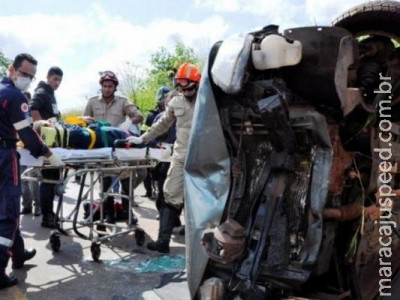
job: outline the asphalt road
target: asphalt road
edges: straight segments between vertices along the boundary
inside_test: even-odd
[[[184,236],[180,235],[177,230],[173,237],[171,245],[171,253],[167,256],[152,252],[146,249],[145,245],[140,247],[135,243],[134,231],[124,236],[116,237],[100,245],[101,253],[99,262],[94,262],[90,249],[92,241],[82,239],[73,234],[60,237],[61,245],[59,252],[54,252],[49,243],[50,229],[40,227],[41,218],[30,215],[23,215],[21,219],[21,228],[27,248],[32,247],[37,249],[38,253],[34,258],[26,263],[24,269],[12,271],[10,262],[6,273],[13,272],[19,280],[19,285],[0,291],[0,299],[23,299],[38,300],[55,299],[60,300],[67,299],[92,300],[110,299],[115,300],[136,299],[189,299],[185,283],[184,269]],[[158,228],[157,213],[154,202],[146,198],[138,196],[145,193],[142,185],[135,192],[135,199],[140,205],[134,210],[139,219],[139,226],[146,231],[146,243],[157,236]],[[75,183],[70,183],[64,197],[64,209],[69,212],[75,205],[79,186]],[[123,227],[127,227],[125,223],[117,223]],[[66,228],[71,228],[71,224],[66,224]],[[175,289],[175,295],[171,298],[171,294]],[[156,288],[161,286],[164,288],[157,290]]]

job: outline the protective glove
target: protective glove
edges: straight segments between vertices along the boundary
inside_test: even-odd
[[[48,156],[48,160],[51,166],[58,167],[64,166],[66,164],[62,161],[61,156],[62,155],[55,153],[53,153],[49,158]]]
[[[33,123],[33,129],[38,132],[40,132],[40,131],[42,127],[46,127],[51,126],[51,123],[45,120],[38,120]]]
[[[57,118],[55,117],[51,117],[53,118],[49,118],[47,121],[52,125],[54,125],[58,123]]]
[[[143,141],[142,137],[130,136],[132,137],[128,137],[127,140],[127,142],[133,144],[142,144],[143,142]]]

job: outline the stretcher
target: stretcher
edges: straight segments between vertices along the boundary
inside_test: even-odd
[[[20,163],[29,167],[21,176],[22,180],[51,183],[56,184],[56,193],[58,200],[56,211],[56,230],[51,231],[49,240],[52,251],[59,252],[61,245],[61,235],[68,235],[72,232],[82,239],[91,241],[91,253],[94,261],[99,261],[101,250],[101,243],[133,232],[137,246],[143,245],[145,241],[145,231],[132,221],[132,216],[130,212],[128,219],[123,222],[118,221],[114,224],[106,223],[104,219],[103,204],[108,197],[129,199],[129,213],[134,205],[134,197],[133,180],[135,176],[135,170],[153,168],[158,162],[169,161],[172,153],[172,144],[162,144],[160,148],[104,148],[89,150],[84,150],[57,148],[52,148],[51,151],[60,154],[66,165],[60,168],[60,180],[52,180],[27,176],[32,168],[40,169],[53,168],[45,165],[42,157],[37,159],[31,156],[26,149],[18,149],[21,157]],[[76,176],[81,177],[78,195],[74,207],[71,211],[64,208],[63,196],[69,184]],[[112,192],[112,186],[122,178],[129,178],[129,190],[128,195]],[[109,190],[102,192],[103,177],[115,176]],[[96,196],[95,187],[97,183],[100,187],[99,199]],[[82,208],[85,204],[86,210]]]

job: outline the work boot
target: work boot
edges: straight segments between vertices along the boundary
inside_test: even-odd
[[[166,205],[161,208],[160,215],[160,225],[158,238],[156,241],[150,242],[146,245],[149,250],[156,251],[163,253],[169,253],[170,249],[169,245],[173,228],[176,221],[176,218],[179,212],[179,211],[168,205]]]
[[[14,276],[7,276],[4,272],[0,277],[0,289],[2,289],[16,285],[18,283],[18,279]]]
[[[170,252],[170,248],[169,246],[170,240],[162,240],[159,238],[158,240],[150,242],[147,244],[147,248],[152,251],[157,251],[161,253],[168,253]]]
[[[42,222],[41,221],[41,226],[47,228],[51,229],[55,229],[56,227],[54,214],[45,214],[47,215],[43,215]]]
[[[24,207],[21,212],[20,214],[32,214],[32,208],[28,207]]]
[[[32,259],[36,254],[36,250],[32,248],[33,249],[26,249],[25,248],[24,253],[22,258],[19,258],[13,259],[12,268],[15,269],[21,269],[24,265],[25,261]]]

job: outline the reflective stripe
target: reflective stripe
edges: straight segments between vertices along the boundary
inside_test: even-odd
[[[186,77],[184,77],[188,79],[192,77],[190,76],[193,68],[191,68],[193,67],[189,65],[188,67],[187,65],[186,73]]]
[[[31,127],[30,126],[32,122],[32,118],[30,117],[20,121],[13,124],[14,127],[17,131],[27,127]]]
[[[87,129],[90,135],[91,139],[88,149],[93,149],[94,146],[96,141],[96,134],[92,129],[86,128],[86,131]]]
[[[9,248],[12,247],[13,243],[13,241],[9,239],[3,238],[5,237],[0,237],[0,245],[1,245],[5,246]]]

